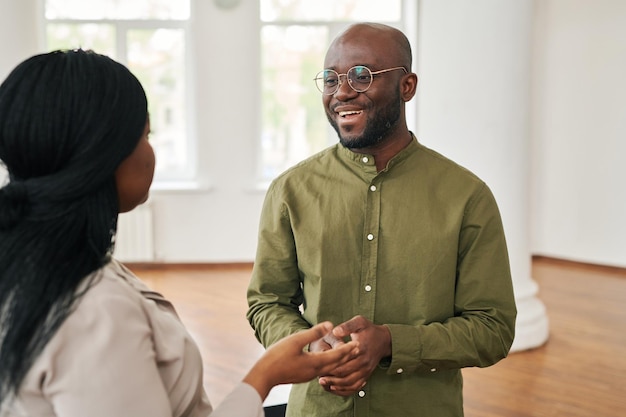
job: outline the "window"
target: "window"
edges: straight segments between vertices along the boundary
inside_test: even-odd
[[[314,85],[313,78],[322,67],[326,50],[331,40],[350,23],[361,21],[375,21],[388,24],[406,31],[407,25],[403,16],[410,15],[416,20],[416,10],[408,14],[406,9],[411,0],[300,0],[260,0],[261,42],[261,126],[259,173],[261,181],[267,182],[290,166],[337,141],[336,134],[328,124],[322,107],[320,94]]]
[[[190,4],[190,0],[89,0],[44,0],[45,26],[45,42],[47,50],[80,48],[93,50],[109,56],[126,65],[140,80],[147,93],[151,123],[151,139],[158,162],[154,180],[183,180],[194,176],[195,162],[192,157],[192,141],[189,134],[191,117],[186,76],[188,65],[186,49]]]

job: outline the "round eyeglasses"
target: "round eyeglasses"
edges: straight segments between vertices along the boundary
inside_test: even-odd
[[[344,74],[340,74],[333,70],[327,69],[321,71],[315,76],[314,80],[319,91],[325,95],[333,95],[338,91],[342,82],[340,77],[345,76],[350,87],[355,91],[361,93],[367,91],[370,87],[373,81],[374,76],[394,70],[402,70],[406,73],[408,73],[407,69],[401,66],[395,67],[373,72],[366,66],[359,65],[351,68]]]

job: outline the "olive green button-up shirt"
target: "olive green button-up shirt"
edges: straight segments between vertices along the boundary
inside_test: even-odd
[[[390,329],[393,355],[375,370],[362,390],[350,397],[341,397],[325,392],[316,380],[293,386],[288,405],[287,416],[392,416],[457,417],[463,415],[461,367],[487,367],[507,356],[513,340],[516,312],[508,257],[502,223],[495,199],[486,184],[469,171],[413,140],[409,145],[391,160],[383,171],[377,172],[372,156],[355,153],[338,144],[319,153],[288,170],[273,181],[266,196],[261,216],[257,254],[248,291],[249,310],[247,316],[259,340],[267,347],[287,335],[326,320],[339,324],[359,314]]]

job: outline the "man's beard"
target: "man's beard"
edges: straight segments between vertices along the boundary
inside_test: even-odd
[[[338,134],[340,142],[344,147],[351,149],[360,149],[372,147],[379,144],[384,141],[392,127],[396,124],[400,117],[401,107],[399,93],[396,99],[393,100],[391,105],[367,120],[365,129],[362,135],[358,136],[350,136],[350,134],[342,135],[335,120],[328,117],[329,122]]]

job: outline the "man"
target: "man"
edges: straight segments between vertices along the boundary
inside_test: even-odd
[[[287,409],[287,416],[413,416],[444,417],[463,416],[461,367],[492,365],[507,355],[513,340],[516,311],[503,227],[495,199],[485,183],[465,169],[419,143],[405,124],[405,103],[414,97],[418,77],[410,71],[412,58],[408,40],[399,30],[380,24],[354,24],[334,40],[327,51],[324,70],[316,78],[328,119],[337,132],[340,142],[293,167],[274,180],[267,193],[261,217],[257,255],[248,292],[248,318],[258,338],[266,347],[287,335],[325,320],[340,323],[330,334],[309,346],[310,351],[328,350],[350,338],[359,342],[360,356],[309,384],[293,385]]]

